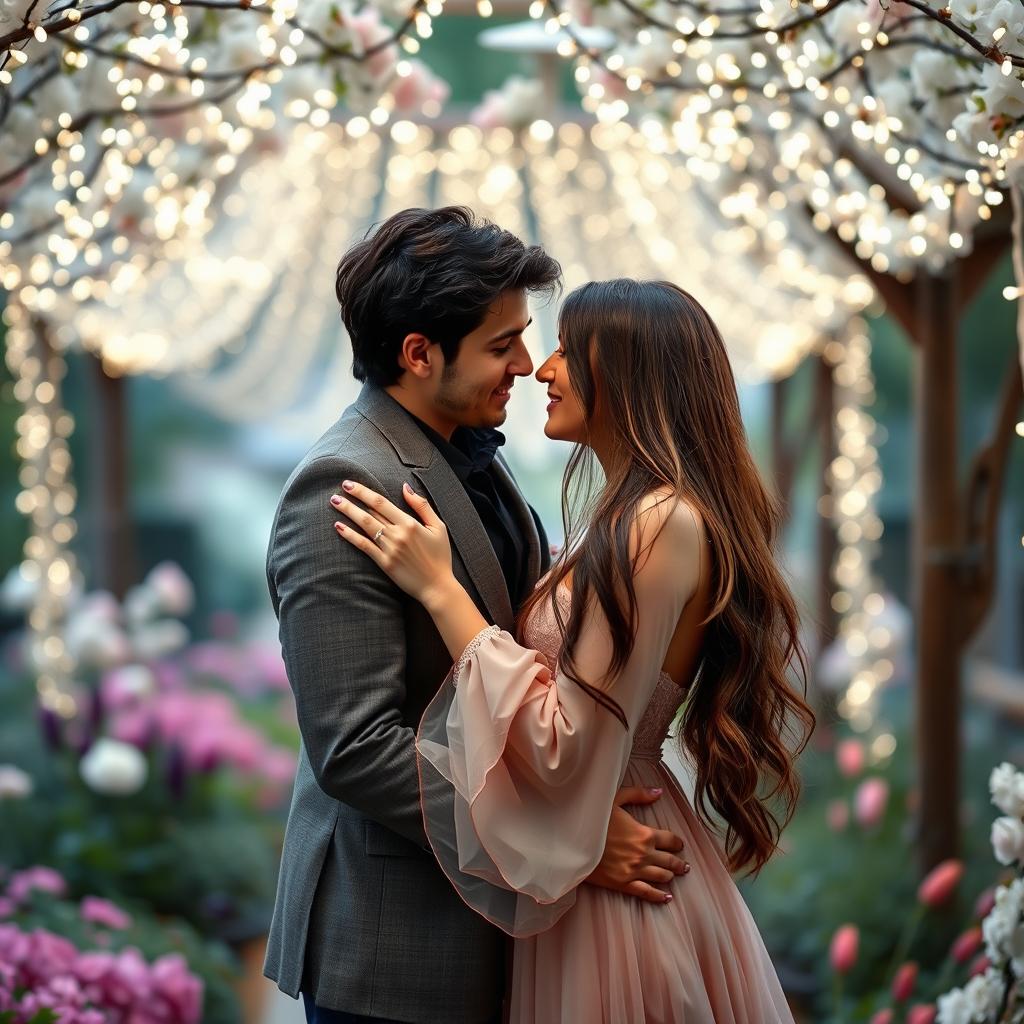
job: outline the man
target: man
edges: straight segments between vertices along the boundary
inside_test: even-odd
[[[449,526],[455,572],[489,620],[512,630],[515,609],[550,565],[544,530],[497,452],[511,387],[533,369],[522,336],[529,324],[527,294],[555,290],[560,268],[547,254],[461,208],[401,211],[347,253],[337,268],[336,290],[354,353],[354,375],[365,383],[358,399],[309,451],[286,484],[272,531],[267,569],[289,679],[294,692],[302,741],[265,969],[284,992],[303,996],[308,1022],[326,1024],[357,1021],[478,1024],[500,1020],[506,947],[503,934],[463,904],[431,855],[421,819],[414,733],[423,710],[451,668],[451,659],[429,616],[357,550],[337,541],[330,499],[344,479],[357,479],[401,505],[403,482],[426,494]],[[589,882],[660,902],[662,886],[684,871],[677,837],[641,826],[619,807],[612,817],[605,857]],[[618,802],[652,802],[658,794],[628,789]]]

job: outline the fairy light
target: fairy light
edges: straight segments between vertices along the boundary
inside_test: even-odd
[[[61,634],[65,603],[79,581],[76,565],[68,546],[77,531],[74,520],[75,492],[70,482],[70,457],[67,442],[74,425],[61,403],[60,384],[66,369],[62,353],[47,342],[47,328],[16,302],[8,302],[3,315],[6,326],[6,362],[14,377],[14,393],[23,410],[17,421],[16,449],[21,462],[17,508],[29,520],[30,532],[24,547],[25,558],[18,569],[25,581],[35,588],[35,598],[28,621],[30,639],[29,650],[41,706],[69,718],[77,710],[72,690],[73,663]]]

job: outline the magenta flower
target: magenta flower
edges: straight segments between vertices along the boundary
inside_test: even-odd
[[[835,933],[830,945],[830,961],[834,971],[839,974],[847,974],[855,965],[858,957],[859,945],[859,929],[854,925],[847,924],[840,927]]]
[[[6,896],[15,903],[20,903],[34,890],[50,893],[54,895],[61,896],[66,893],[66,883],[60,874],[51,868],[43,866],[33,866],[13,874],[9,880]]]
[[[114,930],[123,930],[129,928],[132,923],[132,918],[127,913],[110,901],[94,896],[87,896],[81,901],[80,912],[83,920]]]
[[[887,782],[879,777],[871,777],[864,780],[858,787],[854,796],[854,811],[856,819],[862,827],[869,828],[878,825],[884,817],[889,797],[889,787]]]
[[[863,771],[865,764],[865,753],[863,745],[860,741],[853,739],[845,739],[836,746],[836,760],[839,771],[845,778],[853,778],[857,776]]]

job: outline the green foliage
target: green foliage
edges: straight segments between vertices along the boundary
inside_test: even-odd
[[[996,871],[988,839],[989,806],[986,780],[993,763],[991,747],[981,744],[967,751],[964,778],[964,827],[961,848],[967,871],[948,907],[925,910],[908,948],[899,949],[909,919],[916,913],[918,876],[914,839],[913,740],[908,725],[894,729],[898,745],[894,756],[853,778],[844,778],[837,768],[834,745],[807,750],[799,762],[805,790],[796,816],[783,834],[782,851],[764,869],[755,881],[742,884],[745,898],[784,981],[789,975],[809,982],[814,1021],[866,1022],[874,1011],[886,1005],[895,968],[894,956],[920,964],[917,992],[934,995],[963,980],[964,968],[955,968],[948,955],[954,940],[970,925],[975,898],[996,879]],[[828,949],[836,930],[844,924],[855,924],[861,933],[857,964],[843,983],[842,1014],[832,1016],[835,997]],[[856,822],[851,804],[857,787],[869,776],[882,777],[890,788],[883,819],[867,829]],[[828,806],[838,800],[850,807],[851,822],[838,831],[828,825]],[[897,718],[907,718],[906,706],[895,709]]]

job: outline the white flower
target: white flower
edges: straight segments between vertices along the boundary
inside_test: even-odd
[[[1005,817],[1000,817],[993,822],[991,830],[991,841],[996,860],[1003,865],[1010,865],[1024,859],[1024,823],[1019,818]]]
[[[5,764],[0,766],[0,800],[11,798],[22,799],[32,794],[34,788],[31,776],[15,765]]]
[[[998,1010],[1002,998],[1004,982],[999,972],[990,967],[986,972],[971,978],[963,989],[954,989],[938,999],[938,1024],[980,1024],[991,1019],[992,1015]]]
[[[972,28],[980,15],[982,5],[980,0],[950,0],[948,6],[953,17],[965,27]]]
[[[958,68],[955,58],[941,52],[922,49],[914,52],[910,64],[910,76],[915,92],[924,99],[940,90],[949,88],[958,79]]]
[[[1003,28],[1008,39],[1003,39],[1003,44],[1024,33],[1024,10],[1019,3],[1012,0],[998,0],[991,8],[980,13],[976,21],[976,34],[981,41],[988,43],[994,42],[994,36],[998,29]]]
[[[189,578],[176,563],[165,561],[154,567],[146,576],[145,583],[154,592],[160,611],[165,614],[180,617],[187,615],[194,607],[195,596],[193,586]],[[304,82],[304,87],[313,88],[309,83]],[[318,77],[314,71],[313,80]]]
[[[134,631],[131,638],[132,646],[137,657],[143,660],[156,660],[177,652],[187,645],[190,635],[188,629],[181,623],[171,618],[147,623]]]
[[[106,795],[130,795],[137,792],[147,781],[148,765],[144,756],[136,747],[113,739],[103,738],[96,741],[82,759],[79,768],[82,779],[95,792]]]
[[[992,770],[989,782],[989,788],[993,802],[1003,814],[1024,819],[1024,773],[1020,772],[1010,763],[1004,762]]]
[[[986,946],[986,955],[994,965],[1002,965],[1011,956],[1011,943],[1020,924],[1024,907],[1024,880],[1017,878],[1007,886],[998,886],[995,895],[995,904],[992,910],[982,923],[982,928]]]
[[[869,15],[864,5],[858,2],[847,2],[838,8],[827,23],[833,33],[833,37],[843,50],[856,50],[860,48],[861,41],[867,33],[861,30],[861,26],[869,23]]]

